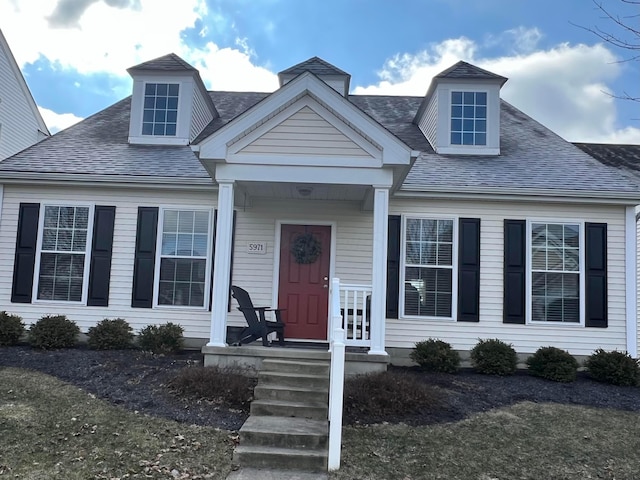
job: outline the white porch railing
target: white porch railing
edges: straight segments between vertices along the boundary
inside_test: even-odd
[[[337,297],[339,301],[339,311],[336,317],[332,311],[332,333],[338,325],[345,331],[345,344],[348,346],[367,347],[371,347],[371,330],[370,313],[372,285],[344,284],[340,284],[339,279],[333,279],[338,280],[337,285],[332,285],[333,288],[331,294],[332,301]]]
[[[329,422],[329,443],[328,470],[338,470],[340,465],[344,382],[345,378],[345,354],[346,346],[371,346],[370,325],[370,303],[372,287],[368,285],[341,284],[339,278],[333,278],[331,284],[330,316],[331,320],[330,345],[329,350],[331,354],[329,404],[328,418]]]
[[[342,418],[345,369],[345,332],[342,326],[342,318],[340,300],[340,296],[334,293],[341,291],[339,279],[333,278],[331,287],[331,314],[332,326],[330,346],[329,350],[331,354],[329,400],[329,408],[328,413],[329,429],[328,471],[340,469],[341,453]]]

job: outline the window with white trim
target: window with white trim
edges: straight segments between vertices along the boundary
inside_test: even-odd
[[[553,322],[580,323],[581,261],[581,225],[576,223],[550,223],[532,222],[530,230],[531,276],[531,320],[535,322],[542,321]]]
[[[162,214],[160,234],[159,270],[157,292],[157,305],[204,307],[208,281],[208,254],[210,242],[210,210],[176,209],[163,209]]]
[[[404,262],[404,316],[411,316],[447,318],[452,318],[452,313],[454,265],[454,219],[418,218],[406,218],[404,244],[405,249]]]
[[[450,141],[451,145],[478,145],[485,146],[487,143],[487,92],[459,91],[451,91],[451,98]]]
[[[175,136],[177,129],[178,101],[179,95],[179,84],[161,83],[146,83],[145,88],[142,130],[142,135],[165,136]]]
[[[37,294],[37,300],[43,300],[81,302],[83,297],[85,274],[85,265],[88,252],[88,230],[91,208],[87,206],[59,206],[47,205],[44,209],[44,218],[41,224],[41,242]]]

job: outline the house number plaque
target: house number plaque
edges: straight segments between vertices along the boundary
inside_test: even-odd
[[[247,253],[250,254],[266,254],[266,242],[262,242],[252,241],[247,243]]]

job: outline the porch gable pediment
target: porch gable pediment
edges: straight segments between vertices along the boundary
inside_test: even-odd
[[[320,166],[355,166],[378,167],[382,166],[382,149],[370,139],[365,137],[312,97],[305,95],[254,129],[233,140],[227,147],[227,163]]]
[[[210,161],[240,164],[278,165],[375,167],[409,165],[411,158],[411,149],[378,123],[336,92],[313,74],[306,73],[293,80],[204,140],[199,147],[199,156],[206,164]]]

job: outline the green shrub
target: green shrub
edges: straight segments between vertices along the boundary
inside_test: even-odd
[[[498,339],[490,339],[484,340],[480,339],[478,343],[473,348],[470,353],[471,362],[474,368],[479,372],[485,374],[504,376],[505,375],[511,375],[516,371],[517,365],[517,355],[511,344],[508,344]]]
[[[436,410],[444,405],[444,396],[442,391],[433,386],[418,381],[414,375],[390,371],[376,373],[346,378],[344,392],[344,413],[347,419],[351,422],[361,421],[367,423],[387,420],[391,417],[403,417],[428,410]]]
[[[428,339],[423,341],[417,342],[415,347],[410,354],[410,358],[417,363],[424,369],[428,371],[435,372],[454,373],[458,370],[460,362],[460,357],[458,352],[454,351],[449,343],[435,339]]]
[[[130,348],[133,337],[132,329],[126,320],[119,318],[111,319],[105,318],[95,326],[89,328],[88,333],[88,344],[90,348],[99,350],[120,349]]]
[[[629,354],[617,351],[607,352],[602,349],[598,349],[586,360],[585,365],[591,377],[598,381],[616,385],[629,386],[634,386],[638,385],[640,377],[640,368],[637,360],[633,359]]]
[[[194,366],[181,369],[179,373],[168,382],[168,386],[176,395],[187,396],[202,399],[218,404],[248,412],[250,404],[253,398],[253,391],[256,384],[256,379],[248,376],[245,371],[237,367],[222,368],[215,366],[210,367]]]
[[[142,329],[139,334],[138,340],[138,344],[143,350],[150,351],[154,353],[175,353],[182,349],[183,340],[182,336],[184,331],[182,326],[169,322],[162,325],[150,325]]]
[[[526,362],[532,375],[559,382],[570,382],[575,381],[579,365],[576,359],[566,351],[555,347],[540,347]]]
[[[69,348],[74,346],[80,331],[75,322],[70,320],[64,315],[45,315],[30,327],[28,338],[31,345],[36,348],[47,349]]]
[[[9,314],[5,311],[0,311],[0,346],[16,345],[25,332],[25,326],[20,316]]]

